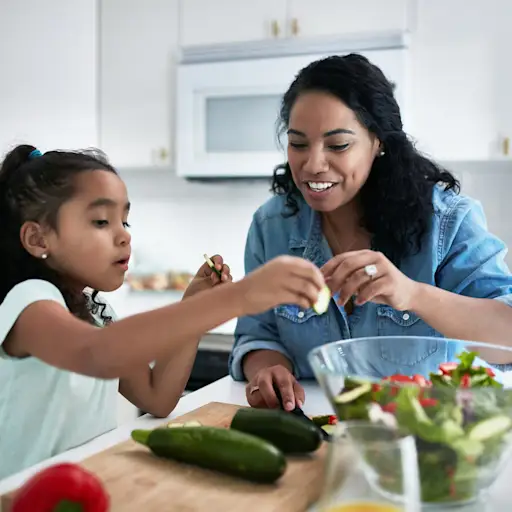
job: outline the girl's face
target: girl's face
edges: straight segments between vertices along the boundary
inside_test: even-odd
[[[46,246],[47,264],[69,279],[71,283],[81,289],[87,286],[100,291],[113,291],[122,285],[127,270],[131,252],[131,237],[127,230],[127,223],[130,204],[128,200],[126,187],[121,179],[114,173],[102,170],[79,173],[75,179],[76,195],[60,207],[57,219],[57,229],[47,231],[44,235]]]
[[[368,178],[373,162],[379,151],[380,141],[359,122],[354,112],[336,97],[324,92],[308,92],[300,95],[291,109],[288,130],[288,161],[291,169],[293,180],[311,208],[323,212],[334,211],[354,199]]]

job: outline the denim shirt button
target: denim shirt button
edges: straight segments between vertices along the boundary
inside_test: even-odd
[[[402,317],[404,321],[406,321],[410,319],[410,315],[408,313],[404,313]]]
[[[299,311],[297,315],[299,317],[297,318],[302,318],[304,317],[304,313],[303,311]]]

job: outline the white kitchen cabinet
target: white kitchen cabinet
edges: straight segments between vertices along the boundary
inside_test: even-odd
[[[369,32],[404,31],[409,28],[408,22],[411,8],[416,0],[359,0],[355,1],[345,0],[287,0],[288,5],[287,12],[287,33],[292,36],[307,37],[330,35],[340,35]]]
[[[510,43],[511,39],[510,28],[510,20],[512,20],[512,2],[505,0],[493,0],[498,2],[498,8],[499,16],[496,20],[494,34],[494,51],[492,55],[493,66],[495,74],[494,87],[494,102],[497,116],[498,140],[497,150],[499,155],[504,158],[512,159],[512,67],[510,64]]]
[[[487,160],[500,158],[502,131],[512,127],[509,114],[512,114],[510,92],[512,85],[511,74],[505,56],[509,51],[510,31],[508,25],[510,4],[504,0],[490,0],[485,3],[460,0],[418,0],[417,26],[413,36],[413,56],[410,60],[411,96],[411,133],[418,141],[418,148],[439,160],[448,161]]]
[[[362,32],[377,32],[403,30],[407,29],[411,6],[418,0],[360,0],[356,2],[344,0],[263,0],[256,2],[233,0],[180,0],[180,44],[184,46],[250,41],[301,36],[307,37],[341,35]]]
[[[4,153],[18,143],[30,143],[39,147],[43,151],[56,148],[67,149],[93,146],[97,145],[96,44],[96,0],[53,0],[47,3],[36,0],[1,0],[0,5],[0,153]]]
[[[286,16],[286,0],[261,0],[257,1],[235,0],[181,0],[180,7],[180,44],[184,46],[260,40],[273,37],[280,37],[284,35]]]
[[[178,0],[100,0],[100,49],[99,53],[100,127],[100,144],[114,165],[120,167],[143,167],[155,165],[172,165],[174,148],[173,142],[174,75],[178,44]]]

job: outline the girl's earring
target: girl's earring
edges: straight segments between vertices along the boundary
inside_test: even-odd
[[[48,258],[48,254],[47,253],[43,253],[42,255],[41,253],[41,259],[46,260]]]
[[[382,149],[379,153],[379,155],[380,157],[385,155],[385,151],[383,150]]]

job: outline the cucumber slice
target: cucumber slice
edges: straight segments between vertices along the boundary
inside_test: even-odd
[[[469,439],[475,441],[484,441],[496,436],[501,435],[512,428],[512,419],[504,415],[489,418],[476,424],[469,433]]]
[[[337,425],[326,424],[324,425],[322,425],[321,428],[327,433],[331,435],[335,432],[336,426]]]
[[[183,428],[194,427],[198,427],[202,426],[202,424],[195,420],[191,420],[193,421],[188,421],[184,423],[169,423],[166,428]]]
[[[340,404],[344,404],[349,403],[355,400],[361,396],[371,391],[371,384],[367,382],[358,387],[349,391],[341,393],[334,398],[335,403]]]
[[[317,301],[313,306],[313,310],[319,315],[324,314],[328,309],[331,297],[331,293],[329,288],[325,284],[319,294]]]

